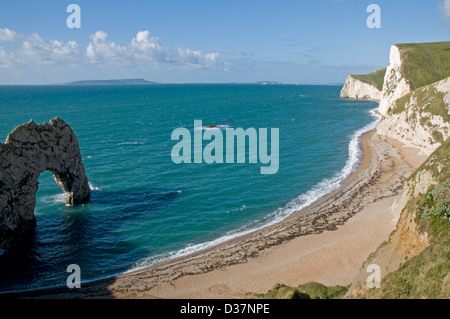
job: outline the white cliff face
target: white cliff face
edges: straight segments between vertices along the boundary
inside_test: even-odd
[[[450,77],[445,79],[418,89],[410,94],[402,111],[397,113],[392,112],[396,105],[395,101],[392,102],[391,111],[387,113],[377,128],[378,133],[397,139],[409,147],[419,148],[422,154],[430,155],[436,149],[450,136],[450,123],[445,120],[442,116],[430,113],[427,107],[432,103],[438,103],[443,104],[446,109],[448,114],[450,114]],[[426,94],[430,95],[430,98],[422,98]]]
[[[393,102],[399,98],[407,94],[412,90],[408,82],[401,73],[402,63],[401,55],[400,50],[396,45],[392,45],[390,52],[390,61],[385,74],[383,89],[381,95],[380,105],[378,110],[382,115],[386,115],[389,108],[392,107]]]
[[[360,99],[369,100],[380,101],[381,97],[381,91],[374,86],[370,84],[363,82],[356,78],[351,75],[347,77],[347,78],[344,86],[340,93],[340,97],[343,98]]]

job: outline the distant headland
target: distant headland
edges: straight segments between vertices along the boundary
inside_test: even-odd
[[[157,82],[148,81],[144,79],[119,79],[117,80],[91,80],[77,81],[65,83],[61,84],[63,85],[140,85],[157,84]]]

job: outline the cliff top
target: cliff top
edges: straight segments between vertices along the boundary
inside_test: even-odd
[[[365,83],[371,84],[381,91],[383,87],[385,72],[386,74],[386,68],[384,68],[368,74],[352,75],[355,78]]]
[[[422,43],[397,44],[396,46],[400,49],[401,55],[403,61],[401,73],[409,82],[412,90],[414,90],[421,87],[441,80],[450,76],[450,41],[446,42]]]

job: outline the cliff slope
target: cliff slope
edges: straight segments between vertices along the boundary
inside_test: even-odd
[[[397,227],[387,242],[383,243],[375,252],[371,254],[361,270],[360,274],[350,290],[348,296],[358,298],[450,298],[450,154],[450,139],[447,139],[408,179],[403,190],[392,207],[394,215],[398,220]],[[381,284],[379,289],[368,289],[366,282],[368,275],[366,269],[369,264],[379,265],[381,270]]]

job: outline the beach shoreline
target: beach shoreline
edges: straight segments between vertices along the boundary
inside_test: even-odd
[[[65,287],[51,288],[12,294],[16,297],[72,298],[244,298],[253,293],[263,293],[278,283],[296,285],[312,281],[330,285],[349,285],[369,254],[384,241],[395,227],[392,214],[389,209],[406,178],[420,161],[408,161],[404,158],[417,156],[414,150],[404,151],[402,145],[390,143],[374,129],[362,137],[363,160],[357,169],[346,179],[339,188],[303,209],[274,224],[189,255],[161,262],[148,267],[107,278],[81,284],[83,288],[71,290]],[[342,264],[333,268],[333,261]]]

